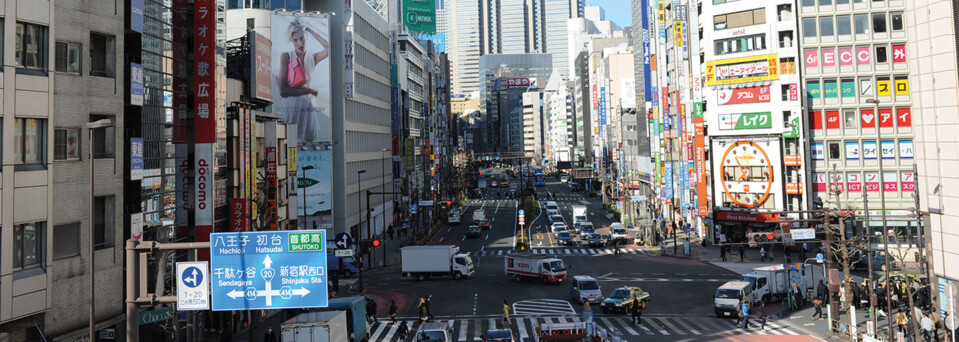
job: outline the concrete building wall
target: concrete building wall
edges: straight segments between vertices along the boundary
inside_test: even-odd
[[[959,239],[959,229],[954,224],[959,218],[959,194],[952,190],[959,188],[959,175],[955,171],[959,166],[959,138],[954,134],[959,128],[959,84],[957,61],[957,33],[956,18],[957,4],[947,0],[915,0],[907,3],[905,16],[908,38],[906,54],[909,61],[909,80],[918,80],[912,84],[914,129],[916,133],[916,163],[918,167],[918,190],[921,211],[928,212],[930,226],[925,230],[931,233],[931,258],[932,268],[940,284],[959,282],[959,255],[953,246]],[[946,296],[940,292],[941,298]]]
[[[56,249],[51,251],[53,263],[49,270],[53,278],[52,306],[45,318],[45,334],[57,338],[68,338],[72,335],[86,335],[89,287],[87,270],[90,261],[89,240],[91,225],[89,213],[90,189],[90,140],[85,124],[96,120],[90,115],[100,115],[112,118],[116,127],[108,130],[112,156],[99,156],[95,158],[94,189],[96,197],[109,196],[107,212],[112,239],[95,247],[96,270],[95,282],[97,321],[110,320],[123,315],[123,241],[129,236],[124,236],[123,206],[124,156],[127,150],[123,137],[124,85],[129,82],[123,66],[124,46],[124,18],[122,5],[106,2],[84,4],[73,2],[56,2],[56,20],[50,38],[56,43],[80,44],[81,60],[79,73],[53,71],[56,116],[53,121],[53,131],[80,130],[80,159],[54,160],[53,175],[53,201],[57,206],[48,229]],[[97,76],[93,71],[91,51],[100,48],[92,44],[91,33],[112,38],[115,52],[109,57],[114,77]],[[77,248],[78,254],[63,252],[64,247]]]

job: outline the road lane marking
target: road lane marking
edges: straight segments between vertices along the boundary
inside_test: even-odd
[[[467,324],[465,320],[461,320],[463,321],[460,321],[460,327],[459,332],[458,341],[466,341],[467,337]]]
[[[679,329],[670,322],[664,317],[660,317],[659,320],[663,323],[669,328],[675,331],[679,334],[681,335],[685,335],[685,332]]]

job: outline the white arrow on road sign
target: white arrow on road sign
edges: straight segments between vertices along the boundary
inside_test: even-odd
[[[207,262],[178,262],[176,265],[177,283],[177,310],[208,310],[210,307],[210,295],[208,283],[208,266]]]

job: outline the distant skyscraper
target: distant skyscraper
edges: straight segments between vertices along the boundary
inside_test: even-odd
[[[479,58],[482,53],[481,48],[480,3],[475,0],[448,0],[445,4],[445,11],[447,19],[447,50],[450,56],[451,80],[451,94],[468,94],[479,90]]]
[[[527,7],[525,0],[499,0],[500,6],[500,20],[499,24],[501,41],[499,45],[503,54],[513,54],[528,53],[531,39],[532,38],[528,31],[528,27],[527,23],[531,22],[529,15],[532,9]]]
[[[554,67],[564,79],[568,79],[569,70],[568,69],[568,42],[567,19],[581,17],[584,6],[584,0],[543,0],[544,16],[544,23],[543,34],[545,42],[545,52],[552,54]]]

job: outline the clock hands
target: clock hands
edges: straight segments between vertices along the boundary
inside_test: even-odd
[[[739,168],[741,172],[740,176],[737,180],[737,182],[743,181],[747,176],[748,175],[748,171],[742,166],[740,162],[739,157],[734,157]]]

